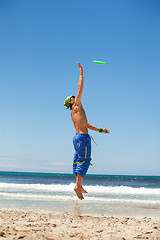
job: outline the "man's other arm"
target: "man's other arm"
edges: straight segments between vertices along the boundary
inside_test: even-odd
[[[94,126],[89,123],[87,123],[87,128],[91,130],[99,132],[100,128]],[[104,128],[103,131],[104,135],[105,134],[110,132],[109,129]]]

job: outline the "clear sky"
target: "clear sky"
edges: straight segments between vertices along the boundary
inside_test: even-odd
[[[92,159],[93,167],[90,167],[88,174],[127,174],[150,175],[160,175],[160,4],[159,0],[90,0],[86,1],[64,0],[0,0],[0,144],[0,170],[7,171],[26,171],[72,173],[72,164],[74,152],[72,141],[75,132],[70,116],[71,112],[66,110],[63,105],[64,99],[69,95],[76,95],[79,75],[78,61],[82,64],[84,71],[84,88],[82,103],[90,123],[98,127],[105,127],[111,130],[109,135],[89,131],[98,144],[98,148],[92,141]],[[94,60],[106,61],[107,65],[99,65],[92,62]]]

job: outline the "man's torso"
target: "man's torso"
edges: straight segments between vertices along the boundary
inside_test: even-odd
[[[79,105],[73,105],[72,107],[72,111],[71,116],[76,132],[77,133],[81,133],[88,134],[87,122],[87,118],[84,110],[81,103],[77,104]]]

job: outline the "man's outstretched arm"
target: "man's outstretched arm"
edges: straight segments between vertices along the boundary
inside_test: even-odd
[[[88,123],[87,124],[87,128],[89,128],[91,130],[99,132],[101,128],[96,127]],[[104,135],[105,134],[110,132],[109,129],[104,128],[103,131]]]
[[[83,69],[80,63],[78,63],[79,68],[80,72],[78,84],[78,90],[75,101],[77,104],[81,102],[81,99],[83,91],[84,82],[83,73]]]

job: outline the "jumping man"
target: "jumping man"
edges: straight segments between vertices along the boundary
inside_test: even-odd
[[[83,74],[83,69],[80,63],[78,63],[80,74],[78,84],[78,91],[76,97],[74,96],[70,96],[65,99],[64,104],[67,108],[68,109],[72,110],[71,115],[72,120],[76,131],[76,133],[73,139],[74,149],[75,147],[75,153],[73,163],[73,173],[76,177],[76,185],[74,189],[79,199],[84,199],[83,194],[88,192],[82,187],[82,183],[83,179],[86,174],[90,164],[91,158],[91,139],[88,133],[88,129],[106,134],[107,133],[109,133],[109,130],[105,128],[104,129],[96,127],[88,123],[86,115],[81,102],[81,97],[82,97],[84,81]]]

